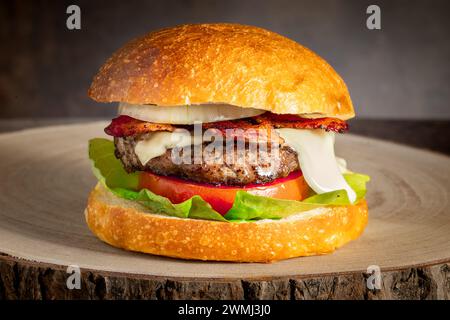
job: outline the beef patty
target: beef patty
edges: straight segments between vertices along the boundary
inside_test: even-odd
[[[168,149],[163,155],[152,159],[144,165],[141,163],[134,150],[137,142],[146,138],[146,134],[140,136],[116,137],[114,140],[116,148],[116,157],[121,160],[125,168],[128,172],[139,171],[149,171],[159,175],[172,176],[196,182],[213,184],[218,185],[241,186],[249,184],[267,183],[279,178],[288,176],[291,172],[299,170],[299,166],[296,152],[283,142],[273,153],[271,145],[264,149],[252,148],[248,143],[243,150],[238,151],[235,147],[233,157],[226,156],[224,151],[219,157],[213,154],[203,153],[201,163],[193,163],[194,151],[191,152],[191,160],[186,163],[177,164],[172,161],[172,149]],[[257,149],[257,158],[253,155]],[[235,160],[239,158],[240,162]]]

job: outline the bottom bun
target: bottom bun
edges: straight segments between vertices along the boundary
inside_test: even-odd
[[[324,207],[301,213],[279,220],[261,220],[254,222],[230,223],[205,220],[186,219],[153,214],[137,203],[117,197],[99,183],[90,194],[85,214],[88,226],[100,239],[113,246],[129,250],[184,259],[248,262],[268,262],[283,259],[329,253],[360,235],[367,223],[368,217],[367,205],[364,200],[355,205],[344,206]]]

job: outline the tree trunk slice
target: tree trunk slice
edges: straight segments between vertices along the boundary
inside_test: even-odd
[[[0,299],[68,299],[72,298],[95,299],[378,299],[450,299],[450,157],[382,141],[349,135],[338,136],[336,155],[346,158],[352,170],[369,174],[372,178],[367,198],[369,205],[369,224],[361,238],[328,255],[293,259],[267,264],[187,261],[130,252],[109,246],[92,235],[85,224],[83,214],[88,193],[95,183],[87,156],[87,142],[89,138],[103,136],[104,121],[88,124],[50,127],[0,135],[0,168],[2,175],[0,186]],[[69,264],[81,267],[81,289],[68,289],[65,282],[70,275],[66,271]],[[366,268],[373,264],[381,268],[381,286],[377,289],[368,289],[367,282],[372,279]]]

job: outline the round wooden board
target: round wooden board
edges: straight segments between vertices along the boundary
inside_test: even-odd
[[[292,259],[268,264],[185,261],[124,251],[110,246],[97,239],[87,228],[83,214],[88,193],[95,183],[87,156],[87,142],[89,138],[103,136],[104,121],[89,124],[48,127],[0,135],[0,169],[2,173],[0,188],[0,298],[143,298],[166,299],[185,298],[280,299],[349,298],[367,299],[378,298],[450,298],[450,209],[450,157],[387,142],[350,135],[338,136],[336,154],[347,159],[350,169],[368,174],[372,177],[367,198],[369,205],[369,224],[361,238],[328,255]],[[66,286],[66,267],[74,264],[81,268],[81,289],[68,290]],[[374,265],[381,269],[381,288],[370,290],[365,283],[370,279],[366,268]]]

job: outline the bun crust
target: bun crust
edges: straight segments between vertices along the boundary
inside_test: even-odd
[[[360,235],[367,223],[368,211],[366,202],[362,201],[356,205],[321,208],[297,216],[279,220],[262,220],[257,222],[239,223],[231,223],[202,220],[174,218],[150,213],[135,203],[118,198],[99,184],[90,194],[85,214],[87,223],[92,232],[105,242],[119,248],[158,255],[187,259],[246,262],[268,262],[283,259],[329,253]]]
[[[334,117],[346,120],[354,116],[353,106],[345,83],[330,65],[312,51],[285,37],[261,28],[236,24],[197,24],[177,26],[153,32],[132,41],[120,49],[103,65],[94,79],[89,91],[90,97],[99,102],[126,102],[132,104],[152,104],[164,106],[219,103],[233,105],[245,108],[258,108],[281,114],[312,114],[328,117]]]

